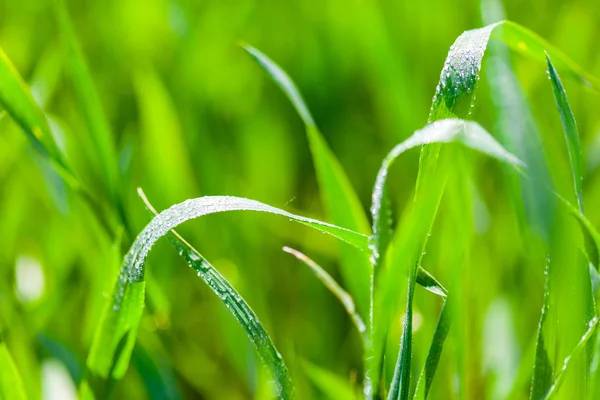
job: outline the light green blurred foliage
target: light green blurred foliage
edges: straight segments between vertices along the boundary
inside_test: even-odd
[[[325,219],[304,126],[282,95],[238,45],[242,40],[266,52],[294,78],[325,139],[342,164],[366,211],[377,171],[387,151],[426,123],[430,105],[448,49],[460,32],[484,25],[479,1],[248,0],[109,0],[105,1],[67,1],[67,7],[117,149],[119,182],[130,231],[121,233],[128,244],[150,219],[135,191],[141,185],[159,210],[199,195],[233,195],[252,198],[305,215]],[[69,189],[33,149],[16,124],[0,111],[0,332],[21,375],[26,394],[33,399],[42,396],[41,362],[53,357],[67,365],[75,385],[80,383],[93,333],[126,249],[106,234],[86,204]],[[264,324],[289,366],[300,398],[326,398],[318,382],[340,378],[362,382],[361,343],[344,310],[309,271],[280,250],[287,244],[315,258],[339,282],[339,250],[331,238],[277,218],[258,215],[212,215],[178,229],[243,295]],[[510,390],[499,385],[516,384],[516,398],[528,397],[531,370],[519,381],[513,363],[525,362],[535,339],[543,298],[545,252],[524,232],[501,166],[480,156],[467,157],[476,166],[464,188],[472,191],[473,231],[469,245],[470,271],[459,287],[466,291],[461,301],[468,302],[466,339],[473,345],[467,354],[469,398],[501,398]],[[266,377],[242,329],[223,306],[163,240],[149,257],[150,291],[129,372],[114,389],[115,398],[264,398]],[[0,0],[0,45],[31,88],[34,98],[47,114],[55,139],[91,192],[102,192],[102,176],[90,166],[97,154],[66,68],[52,0]],[[600,9],[597,0],[523,2],[505,0],[505,17],[538,32],[594,76],[600,76]],[[550,172],[559,193],[572,193],[569,158],[545,67],[515,54],[510,61],[539,131]],[[583,152],[583,198],[587,218],[597,227],[600,220],[600,96],[563,77],[580,133]],[[456,198],[440,208],[442,223],[435,225],[423,265],[443,282],[452,283],[458,267],[446,263],[452,252],[452,205]],[[425,359],[441,306],[438,299],[419,292],[415,299],[413,363],[417,372]],[[415,149],[398,160],[388,184],[394,210],[400,216],[413,195],[419,155]],[[487,75],[500,67],[486,69],[485,58],[477,103],[471,118],[500,137],[498,98],[488,89]],[[43,289],[36,300],[25,301],[18,287],[18,268],[24,256],[38,261],[44,278]],[[430,398],[443,398],[454,390],[455,342],[443,356]],[[389,333],[387,375],[390,380],[401,333],[401,314]],[[507,346],[506,359],[484,346]]]

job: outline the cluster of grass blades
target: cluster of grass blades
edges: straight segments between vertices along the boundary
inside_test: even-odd
[[[600,392],[599,346],[595,300],[600,236],[583,214],[581,152],[577,127],[557,70],[573,76],[587,86],[600,88],[599,82],[538,36],[513,22],[502,22],[463,33],[450,48],[433,100],[428,124],[393,149],[384,160],[375,180],[369,221],[346,174],[320,132],[298,89],[288,75],[264,54],[249,45],[244,48],[285,93],[304,122],[323,203],[332,224],[300,216],[253,200],[227,196],[207,196],[183,201],[158,214],[140,189],[140,197],[155,216],[130,245],[111,295],[104,308],[87,359],[88,379],[81,384],[81,395],[94,397],[95,382],[122,379],[128,368],[144,308],[146,285],[145,261],[155,242],[165,235],[186,262],[227,307],[248,336],[258,356],[271,373],[277,396],[286,399],[295,398],[292,378],[278,350],[252,309],[225,278],[196,250],[173,230],[182,223],[205,215],[233,211],[252,211],[279,215],[339,239],[341,284],[337,282],[316,263],[298,250],[283,248],[311,268],[317,278],[340,300],[359,333],[364,349],[363,393],[358,395],[346,381],[307,363],[307,373],[324,392],[337,393],[339,398],[427,399],[451,324],[464,325],[461,290],[452,282],[449,290],[420,264],[443,196],[449,195],[454,219],[468,221],[472,212],[469,188],[455,176],[468,170],[461,153],[467,148],[499,161],[522,186],[540,182],[537,165],[507,149],[510,143],[498,140],[477,123],[468,120],[475,98],[483,58],[491,35],[516,51],[546,64],[570,156],[574,193],[562,197],[551,185],[543,186],[541,195],[557,203],[556,213],[570,218],[558,218],[547,234],[548,249],[559,239],[552,234],[570,223],[573,215],[581,232],[581,242],[563,244],[550,251],[544,305],[540,319],[530,398],[545,399],[560,395],[563,387],[591,397]],[[122,228],[126,238],[133,235],[123,209],[114,147],[109,129],[64,7],[57,1],[58,18],[68,62],[68,71],[93,141],[99,152],[96,168],[104,178],[100,199],[82,182],[56,144],[45,116],[11,63],[0,49],[0,106],[19,124],[37,150],[52,163],[74,192],[80,194],[111,238]],[[401,154],[417,147],[422,148],[414,200],[392,230],[392,208],[388,196],[388,170]],[[413,371],[413,303],[419,286],[440,297],[441,310],[427,358],[419,374]],[[393,376],[389,386],[383,373],[386,337],[405,294],[403,329]],[[24,398],[18,374],[4,343],[0,343],[0,392],[12,398]],[[578,298],[586,310],[569,320],[575,327],[565,331],[559,322],[570,310],[564,299],[576,278],[583,286]],[[469,225],[455,226],[458,233],[449,267],[459,269],[468,249]],[[575,278],[566,279],[565,259],[574,254],[577,260]],[[574,364],[585,374],[569,374]],[[464,387],[464,377],[459,367],[459,381]],[[111,208],[99,206],[108,198]],[[459,354],[463,344],[455,344]]]

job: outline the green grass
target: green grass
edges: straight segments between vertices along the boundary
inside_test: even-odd
[[[81,398],[354,398],[398,400],[436,398],[596,399],[600,394],[600,335],[596,332],[600,249],[597,168],[589,162],[600,158],[589,132],[598,118],[582,113],[584,99],[597,102],[600,81],[559,49],[525,27],[509,20],[462,32],[448,50],[426,119],[420,92],[405,99],[390,91],[420,86],[403,68],[394,77],[391,33],[380,30],[389,19],[377,6],[361,5],[352,17],[365,20],[376,67],[370,78],[379,83],[375,105],[351,105],[365,94],[344,46],[326,48],[336,54],[330,69],[345,75],[344,86],[310,78],[304,70],[320,60],[309,56],[301,67],[287,61],[280,46],[281,65],[290,65],[290,73],[257,48],[246,44],[236,49],[233,35],[214,36],[212,55],[236,61],[218,66],[182,46],[172,62],[148,53],[147,36],[162,29],[173,34],[153,37],[167,49],[171,40],[192,47],[233,11],[214,5],[212,25],[197,28],[197,37],[185,33],[194,11],[184,6],[163,4],[125,35],[110,29],[102,34],[116,47],[121,36],[124,55],[114,53],[107,68],[86,60],[91,37],[78,38],[82,22],[68,16],[82,11],[56,0],[50,7],[58,36],[32,79],[0,47],[0,108],[10,118],[0,117],[0,180],[5,213],[0,229],[7,254],[0,262],[5,279],[0,288],[0,398],[40,398],[47,387],[48,360],[57,359]],[[299,123],[267,78],[288,98],[304,126],[305,137],[292,138],[287,126]],[[357,134],[373,121],[391,137],[383,140]],[[43,293],[30,301],[22,288],[35,281],[41,273]],[[343,43],[353,24],[336,19],[337,42]],[[133,1],[120,11],[114,18],[132,19]],[[244,133],[233,142],[225,138],[231,126]],[[141,190],[140,185],[165,209],[159,213]],[[172,17],[167,28],[152,20],[165,13]],[[131,57],[130,76],[119,76],[119,70]],[[33,252],[44,266],[21,256]],[[411,46],[419,40],[402,39],[398,46]],[[98,73],[103,67],[114,73],[110,79]],[[281,248],[309,268],[300,268]],[[248,40],[261,38],[248,29]]]

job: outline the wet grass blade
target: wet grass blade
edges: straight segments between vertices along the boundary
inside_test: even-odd
[[[574,190],[578,206],[580,212],[583,213],[582,186],[583,175],[582,170],[582,156],[579,135],[576,122],[572,111],[567,99],[566,93],[558,74],[551,61],[548,55],[546,57],[548,71],[561,120],[567,144],[573,178]]]
[[[118,192],[118,163],[115,146],[110,127],[103,110],[100,99],[85,61],[63,0],[55,0],[55,6],[56,16],[65,53],[67,73],[73,87],[75,95],[89,132],[95,151],[97,151],[101,174],[105,181],[106,190],[114,204],[119,207],[120,198]]]
[[[327,144],[319,130],[298,89],[290,77],[279,66],[258,50],[250,46],[243,47],[269,75],[289,99],[303,121],[305,126],[315,167],[323,204],[327,214],[333,223],[361,233],[370,234],[370,229],[365,213],[355,192],[348,178],[341,165]],[[369,315],[370,293],[370,287],[372,268],[368,256],[357,252],[353,249],[341,248],[341,273],[343,280],[349,291],[355,299],[359,313],[366,319]]]
[[[355,304],[353,299],[324,269],[311,259],[302,253],[294,249],[288,247],[284,247],[283,250],[292,255],[309,267],[315,275],[324,285],[341,303],[352,320],[360,335],[364,346],[368,339],[366,336],[366,325],[356,310]]]
[[[5,399],[25,400],[28,397],[26,397],[22,381],[19,373],[9,352],[5,342],[0,342],[0,398]]]
[[[320,221],[296,215],[253,200],[227,196],[207,196],[202,198],[191,199],[167,209],[154,218],[138,236],[125,257],[120,273],[111,297],[107,302],[100,322],[97,328],[87,362],[90,371],[104,378],[108,377],[119,378],[123,376],[127,369],[144,305],[145,279],[144,281],[145,260],[155,242],[177,226],[189,220],[210,214],[231,211],[255,211],[280,215],[313,228],[321,232],[329,234],[356,247],[364,252],[368,252],[368,237],[356,232]]]
[[[195,249],[176,232],[173,230],[167,233],[167,238],[178,252],[185,260],[187,264],[195,270],[197,274],[223,302],[237,320],[247,334],[261,360],[271,372],[276,381],[279,395],[283,398],[293,398],[294,391],[290,376],[281,356],[275,347],[266,330],[262,325],[252,309],[227,280]],[[139,193],[147,208],[156,216],[158,213],[140,189]]]
[[[442,306],[440,316],[434,332],[434,334],[430,348],[424,365],[421,371],[413,399],[418,400],[423,400],[427,398],[436,371],[444,344],[449,331],[452,319],[451,316],[451,305],[448,304],[448,300],[446,300]]]
[[[569,72],[587,84],[600,89],[600,82],[543,39],[534,33],[511,21],[502,21],[478,29],[467,31],[460,35],[451,47],[445,62],[433,100],[429,118],[430,122],[450,117],[467,118],[473,105],[481,68],[481,62],[486,50],[490,36],[496,29],[499,33],[498,38],[513,50],[521,53],[541,62],[545,62],[545,51],[554,59],[560,63],[560,68]],[[435,168],[441,145],[423,147],[419,170],[418,183],[427,181],[426,175]]]

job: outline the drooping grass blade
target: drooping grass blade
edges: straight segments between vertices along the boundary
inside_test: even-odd
[[[348,314],[351,318],[360,335],[364,345],[369,338],[365,336],[367,332],[365,323],[357,312],[353,298],[319,265],[311,259],[302,253],[294,249],[288,247],[284,247],[283,250],[292,255],[309,267],[315,275],[340,302],[343,306]]]
[[[260,322],[254,312],[240,295],[231,285],[205,258],[178,234],[173,230],[167,233],[167,238],[178,252],[197,273],[200,277],[223,302],[240,324],[247,334],[261,360],[271,372],[276,381],[279,397],[284,398],[293,398],[294,392],[291,380],[286,366],[265,329]],[[139,194],[149,210],[154,214],[159,215],[140,189]]]
[[[24,389],[22,381],[19,373],[9,352],[5,342],[0,342],[0,398],[5,399],[25,400],[27,398]]]
[[[290,77],[279,66],[260,51],[250,46],[244,46],[245,50],[252,56],[274,81],[289,99],[304,123],[316,171],[323,203],[326,211],[333,223],[361,233],[370,234],[369,226],[365,213],[355,192],[348,178],[341,165],[325,141],[316,124],[298,89]],[[372,269],[368,256],[345,247],[340,249],[341,255],[341,275],[349,291],[355,299],[359,313],[366,319],[369,315],[370,293],[370,286]]]
[[[88,358],[88,367],[94,373],[105,378],[109,376],[116,378],[122,377],[127,369],[137,330],[144,306],[144,293],[145,287],[144,274],[146,257],[156,241],[180,224],[192,219],[205,215],[229,211],[256,211],[280,215],[313,228],[321,232],[329,234],[368,253],[368,237],[350,230],[316,220],[296,215],[252,200],[227,196],[207,196],[189,200],[173,206],[157,215],[137,237],[126,256],[111,297],[107,302],[93,341]],[[214,290],[225,290],[224,286],[217,282]]]
[[[64,49],[69,80],[72,82],[73,89],[82,113],[97,154],[101,175],[104,180],[105,189],[116,207],[120,210],[120,203],[118,179],[118,163],[115,146],[110,127],[103,110],[100,99],[85,61],[74,31],[63,0],[56,0],[54,7]]]

